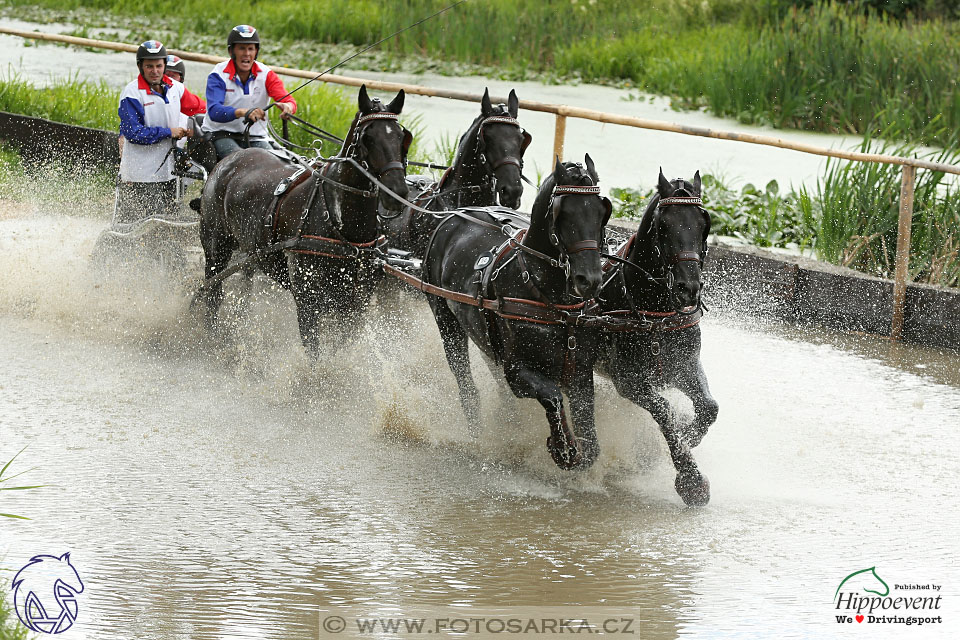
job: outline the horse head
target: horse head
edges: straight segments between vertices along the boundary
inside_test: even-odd
[[[545,238],[552,255],[558,255],[559,263],[565,268],[568,287],[578,297],[588,299],[597,295],[602,279],[602,273],[599,250],[604,230],[611,214],[611,202],[600,195],[599,178],[592,160],[587,153],[584,165],[571,162],[562,163],[557,159],[554,172],[543,181],[532,210],[529,237],[531,245],[544,243],[537,238]]]
[[[483,178],[487,180],[492,176],[497,196],[501,205],[512,208],[519,206],[523,188],[521,182],[524,152],[531,142],[531,135],[524,130],[517,121],[519,102],[516,92],[511,89],[507,104],[493,105],[489,95],[489,89],[485,89],[481,104],[481,114],[470,129],[471,132],[476,131],[474,153],[480,167],[485,174]],[[471,136],[464,135],[465,140]]]
[[[412,133],[399,124],[398,117],[404,105],[405,94],[402,89],[391,102],[385,105],[378,99],[369,97],[365,85],[362,85],[358,97],[358,110],[344,143],[343,156],[352,157],[396,194],[404,198],[409,194],[405,178],[408,151],[412,140]],[[379,189],[380,204],[389,211],[400,211],[403,204]]]
[[[638,232],[638,247],[643,246],[647,248],[646,261],[663,276],[664,285],[678,310],[699,305],[702,286],[702,272],[711,222],[709,214],[703,207],[701,196],[701,178],[698,170],[691,182],[683,179],[667,180],[660,170],[657,192],[648,206]]]

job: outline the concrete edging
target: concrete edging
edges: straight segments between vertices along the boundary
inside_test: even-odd
[[[705,267],[709,298],[720,308],[756,313],[798,323],[811,323],[846,331],[889,335],[893,311],[894,281],[869,276],[852,270],[801,258],[794,258],[755,248],[737,248],[721,245],[711,246]],[[911,283],[907,285],[902,339],[908,342],[937,347],[960,348],[960,290]]]

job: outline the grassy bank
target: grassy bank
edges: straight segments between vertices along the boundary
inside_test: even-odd
[[[944,143],[943,131],[960,129],[960,23],[945,19],[955,15],[954,4],[935,1],[817,3],[804,0],[654,0],[644,4],[629,0],[487,0],[466,3],[380,46],[385,53],[413,62],[425,57],[440,62],[438,70],[461,74],[458,63],[478,65],[497,75],[523,80],[535,72],[556,78],[616,82],[675,97],[682,106],[706,106],[715,113],[776,126],[835,132],[871,133],[870,126],[895,124],[906,139],[928,143]],[[352,47],[369,43],[449,4],[439,0],[331,0],[323,3],[234,1],[214,5],[196,0],[184,0],[159,23],[142,24],[142,5],[131,0],[4,0],[9,8],[44,7],[48,19],[71,19],[65,12],[83,11],[83,22],[100,21],[100,26],[128,25],[130,40],[159,36],[182,47],[222,53],[225,33],[233,23],[251,23],[258,27],[266,40],[265,57],[284,63],[316,67],[333,61]],[[383,53],[362,62],[374,68],[385,66]],[[316,43],[347,44],[332,51],[319,48]],[[887,117],[876,121],[877,110]]]

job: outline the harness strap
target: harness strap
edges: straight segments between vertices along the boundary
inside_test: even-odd
[[[314,172],[302,166],[297,172],[283,179],[277,187],[275,191],[274,200],[264,220],[264,226],[271,228],[271,240],[275,240],[279,221],[279,215],[282,204],[286,199],[294,190],[313,176]]]
[[[697,309],[693,314],[685,315],[676,311],[670,312],[660,312],[625,310],[606,311],[600,317],[604,319],[601,324],[604,330],[608,332],[660,332],[680,330],[695,326],[701,321],[703,314],[702,309]]]
[[[371,258],[376,257],[379,250],[386,245],[387,239],[383,234],[374,240],[366,242],[354,242],[321,236],[309,235],[302,235],[299,242],[287,249],[288,252],[309,255],[315,255],[334,258],[359,258],[365,255]]]

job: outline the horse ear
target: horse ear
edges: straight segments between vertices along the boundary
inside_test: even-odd
[[[519,101],[515,90],[511,89],[508,98],[508,111],[511,117],[515,119],[518,117]]]
[[[485,91],[481,101],[481,112],[484,117],[488,117],[492,114],[493,108],[489,94],[489,89],[485,87]]]
[[[693,187],[695,192],[697,196],[701,195],[701,188],[702,184],[699,169],[695,174],[693,180]]]
[[[662,167],[661,166],[658,181],[658,192],[662,198],[668,197],[672,193],[673,189],[669,181],[665,177],[662,171]]]
[[[560,160],[559,156],[556,156],[556,161],[554,173],[555,185],[560,185],[565,184],[566,171],[563,165]]]
[[[599,177],[597,172],[593,161],[589,154],[585,154],[585,165],[588,173],[593,180],[595,185],[599,183]]]
[[[402,112],[405,100],[405,93],[403,89],[401,89],[395,98],[387,105],[386,110],[391,113],[398,115]]]
[[[372,112],[373,108],[373,104],[368,95],[365,84],[361,86],[358,97],[358,106],[361,113],[366,114]]]

